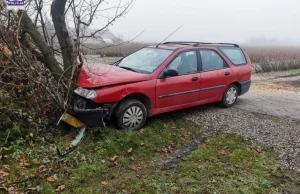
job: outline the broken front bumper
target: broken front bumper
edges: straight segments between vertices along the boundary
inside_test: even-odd
[[[75,117],[87,126],[90,127],[104,127],[105,125],[105,123],[103,119],[103,110],[102,108],[98,108],[96,109],[74,109],[71,113],[71,115]]]
[[[71,113],[71,115],[75,117],[85,124],[86,126],[91,127],[103,127],[106,125],[105,124],[104,120],[108,120],[110,119],[117,104],[118,103],[102,104],[96,103],[91,101],[91,100],[78,96],[75,95],[74,98],[73,103],[72,101],[73,107]]]

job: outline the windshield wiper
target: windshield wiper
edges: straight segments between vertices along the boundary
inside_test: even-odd
[[[118,66],[121,68],[135,72],[139,72],[129,67],[122,66]]]
[[[125,57],[122,58],[117,61],[116,61],[110,65],[118,66],[120,63],[124,58]]]

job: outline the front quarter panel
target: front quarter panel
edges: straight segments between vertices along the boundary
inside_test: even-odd
[[[148,80],[150,81],[145,81],[133,83],[114,86],[110,86],[102,88],[96,89],[97,95],[96,99],[91,100],[97,103],[113,103],[121,101],[123,98],[131,94],[140,93],[146,95],[150,100],[153,105],[155,101],[155,85],[156,81],[154,80]]]

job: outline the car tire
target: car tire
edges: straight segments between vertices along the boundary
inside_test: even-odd
[[[122,102],[121,103],[118,107],[116,111],[116,119],[118,127],[122,129],[138,130],[139,129],[144,126],[145,123],[147,118],[147,110],[144,104],[139,101],[134,99],[129,99],[131,100],[126,100]]]
[[[223,107],[228,108],[233,106],[236,102],[238,98],[238,87],[235,85],[233,84],[229,86],[224,93],[223,96],[221,103]]]

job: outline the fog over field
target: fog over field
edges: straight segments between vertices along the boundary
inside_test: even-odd
[[[114,34],[128,40],[133,38],[144,30],[147,30],[135,41],[153,42],[157,42],[161,41],[177,28],[182,25],[184,26],[168,40],[187,40],[210,41],[235,42],[259,45],[261,44],[280,45],[300,45],[300,38],[299,34],[300,28],[300,0],[290,0],[286,1],[280,0],[222,0],[187,0],[183,1],[175,0],[135,0],[128,14],[124,17],[116,21],[110,29]],[[96,25],[103,25],[107,20],[100,18]],[[110,0],[116,4],[118,4],[118,0]]]

